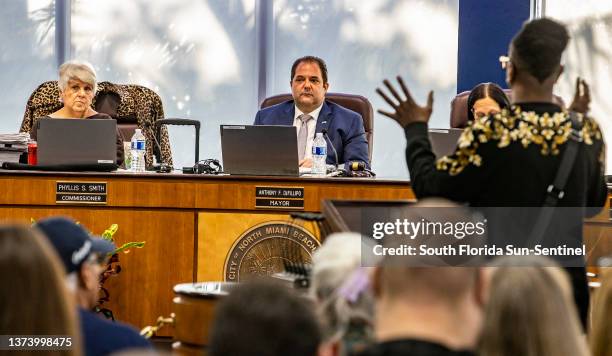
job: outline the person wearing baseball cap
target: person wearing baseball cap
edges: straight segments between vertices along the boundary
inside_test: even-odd
[[[105,261],[115,249],[114,244],[107,240],[93,236],[73,220],[65,217],[52,217],[38,221],[36,226],[49,240],[63,263],[66,273],[66,282],[69,289],[73,294],[79,307],[79,314],[82,334],[84,341],[85,355],[106,355],[114,352],[138,348],[151,348],[151,344],[145,339],[132,327],[122,323],[108,321],[92,311],[97,303],[99,296],[99,279],[105,268]]]
[[[94,256],[102,258],[115,250],[114,244],[107,240],[90,235],[84,228],[68,218],[60,217],[52,217],[38,222],[36,226],[43,231],[55,248],[61,259],[64,264],[67,275],[79,270],[83,263]]]

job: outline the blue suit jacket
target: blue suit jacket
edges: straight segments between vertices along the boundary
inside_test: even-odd
[[[328,101],[324,101],[317,121],[315,133],[319,133],[326,128],[330,140],[338,153],[338,163],[340,164],[351,161],[356,161],[365,162],[369,168],[368,149],[368,145],[361,115],[334,103]],[[255,118],[254,125],[279,125],[292,126],[294,121],[295,111],[294,101],[290,100],[258,111]],[[327,161],[328,164],[335,164],[336,161],[333,150],[329,147],[330,144],[328,140]]]

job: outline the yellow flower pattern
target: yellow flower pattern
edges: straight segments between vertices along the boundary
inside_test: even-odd
[[[539,115],[532,111],[528,112],[523,112],[520,107],[516,106],[509,110],[504,110],[500,113],[493,116],[478,118],[469,123],[460,136],[455,153],[449,156],[441,157],[436,163],[437,170],[448,171],[450,175],[457,175],[470,164],[478,167],[483,165],[482,158],[477,152],[480,145],[491,141],[496,142],[497,147],[501,149],[506,147],[515,142],[519,142],[526,149],[532,144],[539,146],[541,155],[559,155],[559,148],[569,139],[571,132],[571,120],[567,111],[551,114],[546,113]],[[602,134],[596,122],[591,118],[578,114],[578,119],[584,123],[579,135],[585,144],[592,145],[594,140],[602,140]]]

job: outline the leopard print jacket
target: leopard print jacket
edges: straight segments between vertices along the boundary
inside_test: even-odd
[[[99,82],[98,89],[91,106],[95,106],[96,100],[101,93],[108,92],[117,94],[120,98],[121,102],[117,108],[116,115],[109,113],[121,123],[121,118],[136,117],[137,126],[141,129],[148,142],[154,142],[154,122],[164,118],[163,106],[159,95],[150,89],[137,85],[114,84],[109,82]],[[57,81],[49,81],[41,84],[31,95],[27,102],[20,132],[30,132],[36,124],[37,120],[60,109],[63,104],[59,101],[60,93]],[[160,140],[162,160],[172,166],[172,158],[168,133],[166,127],[162,127]],[[146,149],[146,163],[149,168],[153,161],[153,144],[147,144]]]

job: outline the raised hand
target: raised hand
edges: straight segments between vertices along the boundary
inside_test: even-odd
[[[420,106],[415,102],[401,77],[397,75],[397,80],[406,98],[407,99],[402,99],[398,93],[388,80],[386,78],[383,82],[391,94],[396,100],[395,102],[379,88],[375,89],[377,93],[393,108],[395,112],[384,111],[379,109],[377,112],[390,118],[396,121],[403,127],[405,127],[412,123],[420,122],[427,123],[429,120],[432,112],[433,104],[433,91],[429,92],[426,106]]]
[[[574,111],[580,113],[585,114],[589,111],[591,99],[590,94],[590,90],[589,86],[585,80],[579,77],[576,79],[576,83],[575,94],[573,100],[569,108],[570,111]]]

